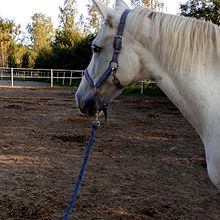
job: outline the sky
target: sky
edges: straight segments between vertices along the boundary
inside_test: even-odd
[[[64,0],[1,0],[0,15],[0,17],[5,18],[7,18],[11,20],[14,20],[16,24],[20,24],[23,31],[25,31],[27,24],[30,22],[32,14],[40,12],[46,14],[46,15],[51,17],[55,27],[57,27],[59,22],[58,18],[59,10],[60,5],[62,7],[64,3]],[[186,2],[186,0],[163,0],[167,8],[167,13],[176,14],[177,14],[178,10],[179,2]],[[78,10],[80,14],[84,12],[85,12],[85,6],[88,2],[85,0],[78,0]],[[130,2],[129,0],[125,0],[126,3]]]

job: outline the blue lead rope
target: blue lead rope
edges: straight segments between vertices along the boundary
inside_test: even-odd
[[[68,217],[69,219],[73,207],[76,200],[77,195],[80,187],[81,185],[82,180],[86,167],[88,163],[89,156],[91,152],[93,143],[94,141],[96,131],[99,125],[99,122],[96,120],[97,121],[93,122],[91,133],[87,147],[84,158],[83,162],[81,166],[80,171],[76,184],[75,184],[73,192],[69,202],[65,214],[64,212],[63,220],[68,220]]]

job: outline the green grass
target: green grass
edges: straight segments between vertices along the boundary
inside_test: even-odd
[[[146,80],[145,79],[144,84],[143,94],[141,94],[141,87],[140,83],[136,83],[129,86],[125,88],[122,94],[128,96],[147,96],[160,97],[164,97],[165,95],[155,83],[152,83]]]

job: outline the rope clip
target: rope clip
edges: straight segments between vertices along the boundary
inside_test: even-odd
[[[97,112],[96,115],[96,117],[94,121],[93,122],[93,126],[99,127],[101,124],[99,120],[99,112]]]

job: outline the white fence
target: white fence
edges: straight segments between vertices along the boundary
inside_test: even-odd
[[[49,86],[53,87],[55,83],[59,83],[63,85],[67,84],[72,85],[73,81],[75,80],[79,80],[81,79],[83,75],[83,71],[81,70],[73,70],[53,69],[36,69],[16,68],[8,68],[0,67],[0,81],[2,80],[6,80],[10,82],[11,87],[13,87],[15,83],[15,80],[20,80],[26,81],[24,80],[37,81],[46,81],[51,84]]]
[[[83,75],[83,70],[75,70],[53,69],[40,69],[18,68],[10,68],[0,67],[0,85],[7,81],[7,86],[15,87],[13,86],[20,81],[36,81],[40,82],[45,81],[50,84],[44,84],[51,87],[52,87],[57,83],[64,85],[68,85],[71,86],[75,79],[76,80],[81,80],[81,79]],[[139,81],[140,89],[140,93],[143,94],[144,92],[144,81]],[[25,86],[25,83],[22,83],[22,86]],[[33,85],[32,83],[31,88]]]

